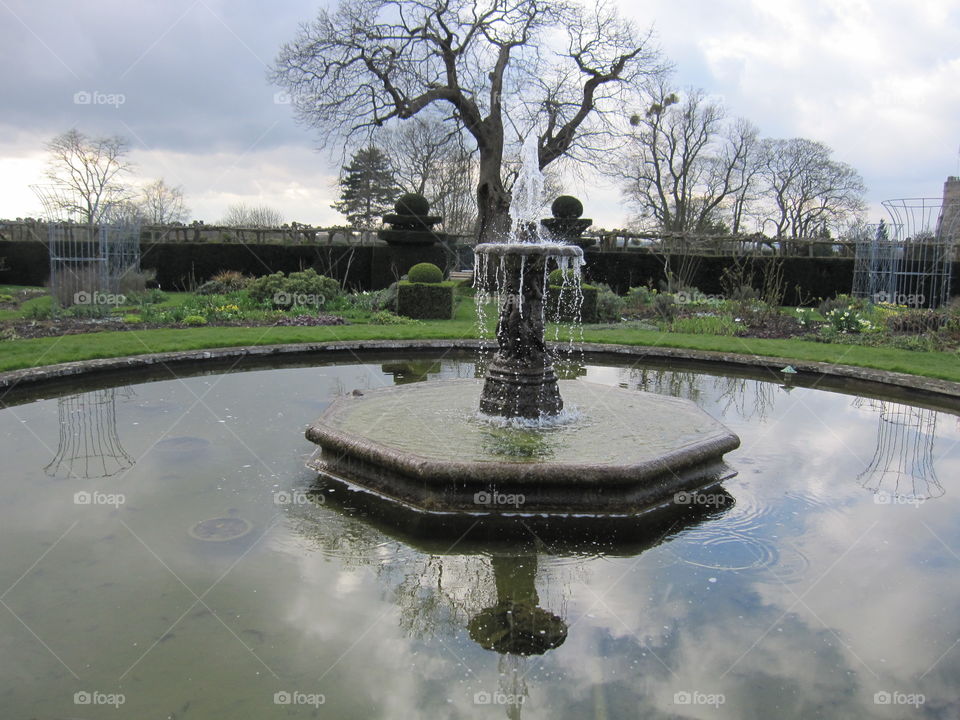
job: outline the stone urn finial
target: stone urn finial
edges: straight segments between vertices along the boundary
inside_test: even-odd
[[[584,249],[591,246],[595,243],[595,238],[582,238],[582,234],[592,223],[592,219],[580,218],[584,210],[581,201],[575,197],[568,195],[563,195],[556,198],[551,206],[552,218],[544,219],[540,222],[548,231],[555,241],[576,245]]]
[[[445,238],[445,234],[433,231],[432,227],[442,221],[442,217],[429,215],[430,205],[424,196],[414,193],[408,193],[401,196],[394,205],[394,213],[383,215],[383,221],[391,227],[378,230],[378,237],[391,245],[431,245]]]

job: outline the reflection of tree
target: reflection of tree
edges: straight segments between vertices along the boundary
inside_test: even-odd
[[[441,371],[441,361],[427,360],[404,360],[381,364],[382,373],[392,375],[395,385],[407,384],[427,380],[429,375],[438,375]]]
[[[876,448],[873,456],[867,467],[858,477],[861,486],[877,494],[883,493],[895,498],[930,499],[942,496],[945,492],[937,477],[933,463],[933,450],[936,434],[937,411],[895,403],[857,398],[853,406],[873,410],[879,414]]]
[[[719,391],[718,402],[722,404],[721,415],[725,415],[731,406],[742,419],[750,420],[755,417],[759,421],[764,421],[775,405],[775,385],[771,383],[729,376],[715,376],[714,381],[715,387]],[[752,390],[752,400],[747,400],[748,390]]]
[[[59,435],[58,449],[54,458],[45,468],[45,472],[52,477],[63,478],[75,477],[87,479],[109,477],[133,466],[135,462],[122,446],[118,435],[116,415],[116,396],[129,397],[132,392],[127,388],[109,388],[62,397],[58,401]]]
[[[643,367],[632,367],[620,370],[622,387],[664,394],[696,401],[702,395],[700,386],[703,375],[695,372],[682,371]]]

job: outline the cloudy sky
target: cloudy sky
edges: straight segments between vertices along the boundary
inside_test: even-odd
[[[93,135],[120,134],[129,139],[139,179],[164,178],[169,184],[182,185],[193,217],[215,223],[235,201],[278,207],[287,219],[322,225],[344,221],[332,208],[340,148],[319,148],[316,136],[293,121],[291,110],[265,76],[281,44],[294,38],[299,23],[312,19],[322,2],[195,0],[137,1],[0,0],[0,53],[5,71],[0,78],[0,219],[39,214],[40,205],[29,185],[43,182],[44,142],[72,127]],[[880,200],[897,197],[940,196],[945,176],[960,174],[960,3],[943,0],[623,0],[621,9],[643,26],[653,24],[660,45],[676,66],[676,86],[698,86],[723,99],[731,114],[751,119],[766,137],[807,137],[828,143],[838,159],[856,166],[867,182],[873,222],[880,218]],[[623,226],[629,215],[614,186],[591,181],[586,187],[571,186],[599,226]]]

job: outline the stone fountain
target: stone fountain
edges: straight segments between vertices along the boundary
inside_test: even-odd
[[[553,365],[553,352],[545,341],[546,308],[544,294],[550,269],[561,268],[565,291],[577,295],[584,250],[572,244],[545,242],[539,235],[543,187],[535,136],[523,145],[523,169],[514,188],[511,209],[513,229],[509,242],[478,244],[475,278],[479,316],[488,300],[495,298],[498,304],[497,349],[482,380],[434,381],[391,387],[335,401],[305,435],[322,449],[307,463],[322,476],[370,491],[415,510],[440,513],[632,515],[669,501],[673,495],[714,485],[733,474],[721,455],[739,446],[739,439],[690,401],[574,380],[558,381]]]

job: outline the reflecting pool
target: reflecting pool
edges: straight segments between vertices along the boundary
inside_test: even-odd
[[[680,497],[661,511],[626,524],[521,518],[508,527],[444,518],[430,522],[386,508],[375,496],[320,482],[305,465],[315,449],[302,432],[336,396],[393,384],[480,375],[472,359],[449,356],[376,358],[344,364],[266,366],[253,363],[89,381],[5,396],[0,411],[0,707],[4,718],[571,718],[662,718],[957,717],[960,676],[960,428],[955,412],[874,396],[865,385],[854,394],[792,384],[772,376],[743,377],[698,367],[619,366],[598,361],[559,369],[564,377],[688,398],[740,436],[743,445],[725,458],[738,475],[706,493]],[[509,628],[530,620],[539,630],[514,643]],[[549,452],[549,438],[541,448],[531,440],[505,454]]]

